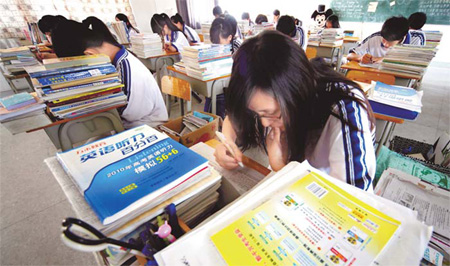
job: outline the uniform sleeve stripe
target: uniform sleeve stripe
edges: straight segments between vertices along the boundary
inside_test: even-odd
[[[350,53],[356,53],[356,49],[362,45],[363,44],[367,42],[373,37],[377,36],[381,36],[381,32],[377,32],[372,34],[366,38],[360,43],[355,47],[350,49],[349,52]]]

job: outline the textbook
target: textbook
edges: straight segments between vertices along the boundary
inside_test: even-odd
[[[47,70],[51,70],[60,68],[75,67],[90,65],[110,63],[110,59],[107,55],[101,54],[96,55],[89,55],[69,57],[58,58],[46,59],[42,60],[44,65]]]
[[[16,94],[2,98],[0,98],[0,102],[2,106],[6,108],[9,111],[23,107],[31,104],[36,103],[36,100],[31,94],[27,93],[18,93],[20,94]]]
[[[65,170],[72,179],[103,225],[110,224],[121,219],[131,219],[132,215],[156,205],[180,191],[199,181],[203,177],[208,176],[210,172],[207,160],[204,158],[147,125],[143,125],[74,149],[64,152],[57,153],[57,158]]]
[[[59,84],[71,81],[80,80],[92,77],[110,74],[116,72],[116,70],[114,66],[110,64],[107,64],[100,67],[85,70],[77,71],[73,71],[68,73],[64,73],[55,75],[50,75],[36,78],[40,86],[47,86]]]

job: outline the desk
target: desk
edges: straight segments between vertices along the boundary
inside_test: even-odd
[[[216,105],[217,95],[223,93],[223,89],[228,86],[229,81],[232,74],[221,77],[208,80],[202,80],[188,76],[186,73],[177,70],[172,66],[168,66],[167,68],[172,76],[178,78],[188,81],[191,85],[192,89],[193,90],[207,97],[210,97],[211,99],[212,110],[211,113],[216,114]]]
[[[159,88],[161,85],[161,77],[162,79],[161,72],[165,66],[170,66],[179,61],[180,61],[180,53],[178,52],[164,52],[164,54],[143,58],[138,57],[141,62],[149,69],[154,72],[156,72],[156,78]]]
[[[402,124],[404,123],[404,119],[399,118],[390,116],[387,116],[382,114],[376,113],[376,110],[373,110],[375,118],[378,119],[386,121],[386,124],[383,129],[381,137],[376,149],[376,155],[377,157],[381,150],[382,146],[386,145],[387,142],[390,138],[397,124]]]
[[[360,41],[360,38],[358,37],[349,36],[345,36],[344,39],[344,43],[356,43]]]
[[[336,64],[336,69],[339,70],[341,64],[342,50],[342,45],[332,45],[320,44],[319,46],[311,45],[308,44],[307,47],[308,48],[317,50],[316,57],[323,57],[332,59],[330,64],[332,65],[333,61],[333,60],[336,56],[337,59]]]

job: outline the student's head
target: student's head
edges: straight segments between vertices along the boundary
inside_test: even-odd
[[[220,15],[221,17],[223,13],[221,7],[219,6],[215,6],[213,9],[213,14],[215,17],[216,18],[220,17]]]
[[[233,28],[229,21],[223,18],[217,18],[212,22],[210,30],[210,38],[212,43],[215,44],[230,44],[232,40],[234,35],[233,30]]]
[[[408,20],[404,17],[401,16],[397,17],[392,17],[386,20],[383,25],[381,31],[383,46],[387,48],[394,46],[402,41],[408,32],[409,27],[408,24]]]
[[[164,36],[169,34],[173,31],[179,31],[178,27],[174,25],[170,18],[164,13],[160,13],[162,14],[154,14],[151,20],[151,27],[153,32],[159,34],[160,36]]]
[[[128,29],[133,29],[138,33],[140,32],[134,27],[132,25],[129,19],[126,15],[122,13],[118,13],[117,15],[116,13],[115,20],[117,21],[121,21],[125,22],[126,25]]]
[[[301,28],[302,24],[302,21],[297,18],[294,19],[295,23],[296,26],[300,26]]]
[[[408,19],[410,29],[418,30],[422,28],[426,22],[427,18],[426,14],[422,12],[418,12],[411,14]]]
[[[241,16],[241,19],[244,20],[250,20],[250,16],[248,12],[243,12]]]
[[[277,23],[280,17],[280,11],[277,9],[276,8],[273,12],[274,19],[274,23]]]
[[[171,17],[172,22],[175,24],[180,31],[183,31],[183,28],[185,23],[183,19],[180,14],[176,13],[175,15]]]
[[[62,21],[53,32],[53,47],[55,52],[58,57],[76,56],[94,54],[111,54],[111,50],[117,50],[121,47],[114,38],[104,23],[96,17],[88,17],[81,23],[71,20]]]
[[[326,21],[325,28],[340,28],[339,20],[337,16],[336,15],[332,15],[328,17]]]
[[[279,19],[276,28],[279,31],[285,34],[290,37],[295,37],[296,35],[296,27],[295,22],[293,17],[286,15],[279,17]]]
[[[38,22],[38,26],[40,30],[43,34],[47,36],[47,37],[51,42],[51,38],[52,32],[58,25],[61,21],[67,20],[65,17],[60,15],[56,16],[48,15],[44,15]]]
[[[232,16],[230,15],[226,15],[224,18],[226,22],[228,22],[230,24],[233,36],[235,36],[237,31],[237,23],[236,19]]]
[[[268,19],[266,15],[260,14],[256,17],[255,22],[256,24],[260,25],[264,22],[268,22]]]
[[[245,41],[235,54],[229,86],[225,92],[226,111],[237,134],[237,142],[245,150],[251,147],[260,146],[264,147],[266,128],[278,128],[286,134],[290,160],[303,160],[308,132],[323,127],[332,112],[334,104],[343,99],[353,99],[346,87],[329,90],[324,84],[342,82],[359,87],[328,67],[321,62],[310,63],[304,52],[297,43],[287,36],[276,31],[265,31],[254,37]]]

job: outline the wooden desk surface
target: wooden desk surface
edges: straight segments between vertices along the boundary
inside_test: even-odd
[[[243,158],[242,163],[249,168],[250,168],[260,173],[265,176],[266,176],[271,173],[271,170],[270,170],[266,167],[262,165],[250,158],[244,155]],[[208,141],[205,143],[214,149],[219,143],[220,145],[220,141],[216,139],[212,139]]]
[[[167,70],[175,72],[185,76],[187,76],[194,79],[205,82],[209,82],[211,81],[218,80],[231,77],[231,74],[216,78],[207,80],[203,80],[193,77],[188,76],[185,72],[180,71],[176,69],[174,68],[176,67],[171,66],[167,66]]]
[[[114,109],[124,106],[126,105],[124,104],[120,104],[118,105],[112,106],[104,109],[98,110],[94,112],[71,118],[66,119],[57,121],[52,123],[45,126],[30,130],[29,130],[25,132],[30,133],[39,130],[51,127],[65,123],[71,121],[86,117],[101,113]]]
[[[403,73],[380,70],[375,68],[363,67],[359,65],[359,62],[355,61],[351,61],[341,66],[342,69],[355,70],[370,72],[387,74],[391,74],[397,78],[412,79],[416,80],[421,78],[420,76]]]
[[[166,50],[163,54],[152,56],[145,58],[142,59],[150,59],[163,57],[170,56],[178,55],[181,53],[177,52],[166,52]]]

